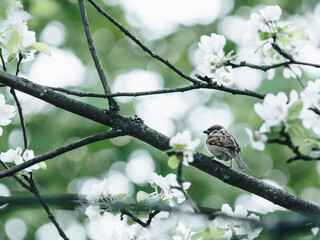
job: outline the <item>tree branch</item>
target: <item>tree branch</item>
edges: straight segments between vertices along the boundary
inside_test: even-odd
[[[52,90],[66,93],[70,95],[74,95],[80,97],[95,97],[99,98],[116,97],[133,97],[153,95],[173,93],[190,91],[197,89],[211,89],[218,90],[230,93],[234,95],[242,95],[249,96],[261,99],[265,98],[265,94],[260,93],[248,90],[247,89],[243,90],[221,86],[214,84],[202,83],[199,83],[184,87],[163,89],[150,91],[136,92],[120,92],[108,94],[103,94],[87,93],[79,91],[69,90],[64,88],[48,87]],[[204,81],[208,78],[197,75],[198,78]]]
[[[186,191],[184,190],[183,185],[182,173],[183,161],[183,154],[181,153],[179,153],[175,155],[178,157],[179,161],[179,163],[177,171],[177,181],[179,185],[180,186],[170,186],[173,188],[177,189],[181,192],[182,192],[185,198],[190,204],[190,205],[195,213],[200,213],[200,211],[196,204],[195,203],[190,197]]]
[[[23,135],[24,149],[27,149],[28,147],[27,132],[25,123],[24,119],[21,105],[16,95],[14,88],[10,88],[10,92],[12,95],[16,104],[20,121],[21,126]]]
[[[294,145],[291,139],[291,138],[287,132],[285,132],[285,128],[283,128],[280,132],[280,137],[278,138],[271,138],[266,141],[269,143],[276,143],[287,146],[289,148],[295,153],[295,156],[288,159],[286,162],[289,163],[293,161],[300,160],[308,161],[313,160],[320,160],[320,158],[314,158],[304,154],[300,152],[299,147],[299,146]]]
[[[62,154],[83,146],[87,145],[91,143],[106,139],[114,138],[115,137],[122,136],[125,134],[120,130],[112,130],[110,131],[101,133],[90,136],[76,141],[72,143],[59,148],[41,155],[37,156],[32,159],[10,168],[0,172],[0,178],[10,176],[26,168],[43,161],[51,159]]]
[[[133,214],[124,208],[122,208],[120,209],[121,215],[120,217],[122,221],[123,219],[123,215],[127,215],[129,217],[135,222],[137,223],[143,227],[148,227],[147,223],[144,222],[137,217]]]
[[[89,48],[91,54],[97,70],[101,81],[105,92],[106,94],[110,94],[111,92],[109,87],[102,67],[99,58],[95,49],[92,37],[90,31],[89,24],[85,8],[84,1],[85,0],[78,0],[78,2],[80,10],[81,18],[84,29],[86,35]],[[111,111],[119,111],[119,107],[115,101],[112,97],[108,97],[109,105]]]
[[[198,82],[197,80],[192,78],[181,71],[169,62],[168,60],[161,57],[153,52],[138,39],[132,34],[122,25],[118,22],[105,11],[100,7],[92,0],[88,0],[89,2],[92,6],[112,23],[117,27],[127,36],[141,48],[152,57],[156,59],[164,64],[183,78],[195,84]]]
[[[3,71],[7,72],[5,71],[7,71],[6,66],[2,53],[2,49],[0,46],[0,58],[2,65]]]
[[[43,100],[60,108],[108,126],[116,127],[128,135],[132,136],[162,151],[169,150],[169,138],[166,136],[148,127],[140,121],[136,121],[118,112],[106,111],[62,95],[40,85],[31,82],[23,78],[20,78],[2,71],[0,71],[0,82],[14,88],[27,94]],[[283,207],[304,215],[313,216],[320,216],[320,207],[313,203],[309,202],[268,184],[262,181],[230,168],[202,154],[198,153],[194,155],[194,161],[191,165],[229,184],[255,194]],[[3,172],[0,172],[0,176],[3,176]]]
[[[56,221],[54,216],[51,212],[48,206],[44,200],[41,196],[39,191],[33,179],[32,173],[30,173],[30,177],[25,177],[25,178],[29,183],[30,184],[29,191],[34,194],[46,212],[48,217],[52,223],[53,223],[57,230],[59,234],[63,239],[68,240],[70,240],[69,239],[61,228],[57,221]]]

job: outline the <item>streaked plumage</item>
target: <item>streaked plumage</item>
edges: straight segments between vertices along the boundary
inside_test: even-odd
[[[232,135],[227,132],[222,126],[218,125],[214,125],[203,132],[207,134],[206,145],[206,147],[209,153],[214,157],[220,160],[227,161],[231,161],[230,166],[231,168],[232,166],[232,159],[235,159],[240,169],[244,169],[249,170],[251,169],[244,163],[239,154],[240,151],[241,153],[241,148],[240,146]]]

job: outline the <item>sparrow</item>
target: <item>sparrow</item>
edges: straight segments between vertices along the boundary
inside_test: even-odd
[[[207,134],[206,144],[206,148],[209,153],[214,157],[220,160],[227,161],[231,161],[230,166],[232,169],[232,160],[234,159],[237,163],[240,169],[250,170],[250,168],[244,163],[239,154],[242,151],[240,146],[232,135],[226,131],[224,127],[220,125],[214,125],[202,132]]]

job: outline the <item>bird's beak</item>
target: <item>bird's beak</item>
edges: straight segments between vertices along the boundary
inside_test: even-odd
[[[203,130],[203,133],[208,134],[211,132],[209,130],[205,130],[204,132]]]

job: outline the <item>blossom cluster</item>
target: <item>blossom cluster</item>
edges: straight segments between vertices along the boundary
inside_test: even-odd
[[[257,50],[261,50],[263,57],[263,62],[268,65],[282,62],[286,60],[282,55],[273,48],[272,44],[276,44],[288,55],[295,58],[301,57],[300,50],[304,46],[307,39],[307,36],[304,28],[298,29],[291,23],[280,22],[280,19],[282,12],[281,8],[277,5],[273,5],[271,6],[267,6],[259,11],[259,14],[255,13],[251,14],[250,18],[247,22],[247,28],[249,34],[257,46]],[[289,67],[284,67],[283,74],[284,78],[290,78],[301,77],[302,72],[300,68],[296,66],[291,66]],[[275,69],[268,70],[268,80],[273,79],[275,73]]]
[[[162,177],[162,176],[155,173],[151,173],[148,178],[148,181],[155,190],[154,194],[150,194],[150,196],[154,196],[161,200],[162,202],[168,201],[170,206],[174,206],[178,203],[179,204],[185,201],[185,197],[183,193],[178,189],[175,187],[179,187],[179,185],[177,181],[177,176],[174,174],[169,174],[165,177]],[[190,187],[191,183],[189,182],[184,182],[182,185],[183,190],[185,191]]]
[[[244,207],[240,205],[236,206],[234,213],[231,208],[228,204],[223,204],[222,209],[221,207],[221,212],[226,214],[229,218],[221,216],[216,217],[213,221],[213,223],[216,227],[226,230],[222,236],[222,237],[226,239],[232,239],[234,233],[238,237],[240,236],[250,240],[258,237],[263,228],[252,223],[252,221],[258,221],[261,219],[253,213],[249,215],[247,211]]]
[[[303,126],[308,129],[312,129],[314,133],[318,136],[320,136],[320,116],[310,109],[311,108],[315,108],[320,109],[320,79],[318,79],[313,82],[314,81],[309,81],[307,86],[304,90],[300,95],[301,99],[303,103],[303,107],[299,116],[299,117],[302,121]]]
[[[212,234],[226,239],[230,239],[235,235],[241,237],[245,237],[250,240],[256,238],[262,230],[262,227],[252,223],[252,221],[258,222],[260,218],[254,214],[248,214],[247,210],[240,206],[236,206],[234,213],[230,206],[225,203],[220,210],[228,217],[218,216],[212,221],[206,221],[203,215],[194,215],[186,205],[179,208],[181,212],[163,213],[156,215],[152,220],[150,228],[144,228],[135,223],[130,225],[125,217],[121,217],[119,212],[113,212],[106,208],[106,202],[112,200],[116,204],[117,195],[112,195],[108,180],[104,179],[101,183],[93,185],[90,192],[86,197],[89,204],[84,213],[89,217],[88,229],[100,228],[101,225],[113,226],[107,230],[100,230],[98,234],[100,238],[123,239],[139,239],[143,240],[156,239],[168,239],[169,235],[173,239],[186,239],[191,236],[194,239],[200,239],[208,233],[208,231],[213,231]],[[176,175],[170,174],[165,177],[152,173],[149,177],[149,182],[156,192],[149,194],[138,192],[137,197],[139,204],[145,203],[147,207],[156,202],[154,198],[160,199],[162,204],[168,201],[172,201],[180,203],[186,199],[177,191],[171,186],[177,186]],[[183,187],[186,191],[191,183],[185,183]],[[92,235],[96,231],[90,231]],[[222,230],[217,231],[216,227]],[[210,228],[212,224],[215,228]],[[124,222],[119,220],[123,218]]]
[[[21,164],[34,158],[34,154],[33,150],[29,150],[27,149],[23,151],[21,147],[17,147],[15,150],[11,149],[10,149],[6,152],[2,152],[0,155],[0,160],[5,163],[13,163],[17,165]],[[24,171],[28,172],[32,172],[34,170],[38,170],[40,167],[45,168],[44,164],[43,163],[41,164],[36,164],[24,169]]]
[[[289,100],[285,93],[280,92],[276,95],[272,94],[267,94],[262,103],[257,103],[253,106],[255,111],[264,122],[260,127],[259,131],[255,131],[255,136],[258,140],[254,140],[253,132],[249,129],[245,129],[250,139],[252,147],[260,151],[264,149],[264,145],[267,140],[265,133],[271,132],[272,128],[281,129],[287,125],[291,121],[297,119],[302,120],[302,124],[305,128],[310,129],[318,136],[320,136],[320,116],[311,109],[313,108],[320,109],[320,79],[313,81],[309,81],[307,86],[299,95],[294,89],[290,93],[290,97]]]
[[[249,129],[245,129],[249,137],[251,145],[254,148],[261,151],[264,149],[264,145],[267,140],[265,133],[271,132],[272,128],[277,127],[281,130],[287,121],[297,118],[301,110],[302,106],[302,102],[298,101],[298,94],[294,89],[290,93],[290,100],[284,92],[280,92],[276,95],[272,94],[267,94],[264,99],[263,103],[257,103],[253,106],[255,111],[264,122],[260,127],[259,131],[255,131],[255,136],[257,139],[257,141],[254,140],[252,131]]]
[[[209,36],[202,36],[198,45],[200,49],[203,53],[203,63],[197,69],[207,77],[211,79],[212,83],[217,83],[215,84],[222,85],[231,82],[230,75],[231,66],[225,66],[226,62],[231,59],[232,51],[226,56],[223,49],[226,43],[226,38],[222,35],[213,33]]]
[[[193,155],[197,146],[201,143],[199,139],[193,140],[191,140],[191,135],[190,131],[185,130],[184,132],[178,133],[170,139],[169,145],[172,147],[172,151],[183,154],[183,165],[188,166],[190,162],[193,162]]]
[[[89,218],[90,222],[88,224],[88,228],[97,228],[101,225],[106,225],[113,226],[107,230],[99,233],[100,237],[116,239],[139,239],[143,240],[156,239],[172,239],[188,239],[190,236],[193,239],[200,239],[208,234],[208,231],[214,231],[214,235],[227,239],[231,239],[234,234],[241,237],[245,237],[248,239],[253,239],[257,237],[263,228],[252,223],[252,221],[259,221],[260,218],[254,214],[248,214],[247,210],[241,206],[237,206],[234,213],[228,204],[222,206],[221,212],[232,218],[226,218],[222,216],[218,216],[212,221],[206,221],[203,215],[196,215],[190,211],[186,205],[179,208],[181,212],[163,213],[156,215],[152,220],[150,228],[143,228],[136,223],[129,225],[127,221],[120,221],[120,214],[115,212],[111,213],[105,210],[105,205],[106,199],[114,199],[114,203],[117,196],[112,195],[108,180],[104,179],[101,183],[93,185],[90,192],[86,197],[89,205],[86,209],[85,213]],[[184,196],[177,189],[171,188],[178,185],[175,175],[171,174],[164,177],[152,172],[149,177],[149,182],[156,192],[149,194],[137,194],[139,204],[146,203],[149,207],[151,202],[154,203],[156,198],[161,199],[161,203],[174,200],[175,203],[180,203],[185,200]],[[186,183],[182,186],[186,191],[189,187],[190,183]],[[147,204],[147,199],[152,200]],[[216,228],[210,228],[213,224]],[[223,231],[217,231],[217,227]],[[171,204],[169,206],[176,206]]]
[[[18,0],[17,2],[13,2],[6,12],[6,18],[3,20],[0,19],[0,50],[5,62],[10,62],[16,59],[20,59],[19,55],[21,55],[23,59],[22,61],[25,62],[33,60],[35,51],[41,51],[49,55],[51,54],[47,46],[43,43],[36,42],[35,32],[28,30],[27,22],[31,19],[31,15],[24,10],[22,5]]]

